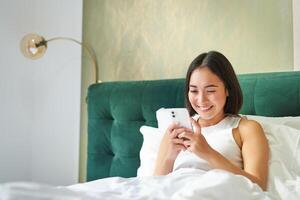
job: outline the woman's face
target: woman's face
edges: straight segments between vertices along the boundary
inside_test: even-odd
[[[200,120],[203,121],[211,125],[223,119],[224,115],[224,108],[228,94],[228,93],[222,80],[218,76],[211,72],[211,71],[207,66],[202,68],[198,68],[193,71],[190,78],[188,97],[192,107],[200,116]]]

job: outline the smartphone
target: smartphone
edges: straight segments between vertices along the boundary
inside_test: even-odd
[[[158,127],[161,131],[165,132],[168,127],[173,123],[175,122],[179,123],[179,127],[180,126],[193,130],[189,114],[186,108],[160,108],[160,109],[156,111],[156,115],[158,123]]]

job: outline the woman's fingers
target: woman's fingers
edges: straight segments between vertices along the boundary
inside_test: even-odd
[[[173,129],[173,130],[171,134],[171,138],[176,138],[183,132],[187,130],[184,128],[177,128]]]
[[[189,140],[184,140],[183,145],[187,148],[189,148],[191,145],[191,141]]]
[[[179,150],[186,150],[186,147],[185,146],[181,144],[182,145],[175,145],[175,148]]]
[[[172,143],[177,144],[183,144],[184,140],[179,138],[173,138],[172,141]]]
[[[201,132],[201,128],[198,122],[192,118],[190,118],[193,126],[194,132],[200,134]]]
[[[186,148],[187,147],[183,144],[184,142],[184,140],[182,139],[176,138],[174,138],[171,140],[173,144],[173,148],[177,150],[185,150]]]
[[[181,138],[191,140],[193,137],[193,133],[187,132],[188,131],[185,131],[181,132],[179,135],[178,133],[178,138]]]

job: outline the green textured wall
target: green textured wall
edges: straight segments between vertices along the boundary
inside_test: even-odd
[[[127,80],[155,79],[184,77],[187,67],[193,58],[204,51],[215,50],[223,52],[232,63],[237,73],[276,71],[289,71],[293,69],[292,0],[167,0],[85,0],[83,14],[83,41],[93,46],[96,52],[99,64],[99,76],[102,81]],[[85,155],[86,141],[84,132],[86,128],[85,121],[85,108],[83,104],[82,111],[83,115],[82,120],[81,169],[80,175],[82,181],[84,180],[85,172]],[[90,61],[83,57],[83,79],[82,86],[84,99],[85,89],[90,81],[85,77],[91,77]]]

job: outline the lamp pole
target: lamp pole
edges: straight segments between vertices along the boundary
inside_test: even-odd
[[[89,46],[72,38],[66,37],[54,37],[56,38],[52,38],[46,41],[47,42],[49,42],[57,40],[65,40],[72,41],[78,44],[84,48],[88,53],[88,54],[92,60],[93,61],[94,75],[94,83],[100,82],[102,81],[98,80],[98,65],[95,53],[93,49]]]

